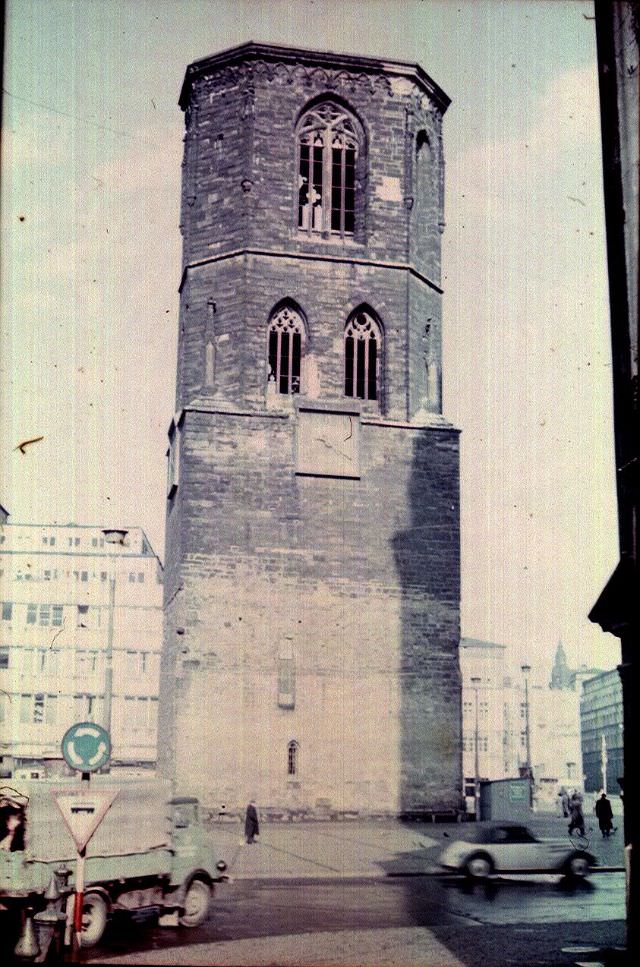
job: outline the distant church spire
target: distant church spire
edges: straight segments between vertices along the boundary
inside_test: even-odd
[[[552,670],[550,685],[551,689],[569,689],[573,688],[572,674],[567,664],[565,651],[561,642],[559,639]]]

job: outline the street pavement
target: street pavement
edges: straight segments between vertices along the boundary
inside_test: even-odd
[[[461,878],[438,876],[437,856],[445,844],[465,833],[465,824],[404,823],[390,820],[262,824],[259,843],[246,845],[239,822],[213,822],[212,835],[217,854],[228,862],[230,882],[217,888],[212,918],[191,932],[150,926],[115,932],[99,950],[83,952],[85,962],[122,964],[265,965],[402,965],[406,967],[497,967],[597,963],[599,947],[621,945],[624,937],[624,873],[599,871],[587,882],[571,886],[556,876],[501,877],[488,883],[470,885]],[[623,869],[622,830],[603,841],[594,819],[587,818],[587,843],[603,870]],[[540,836],[567,836],[566,820],[538,814],[527,824]]]
[[[213,824],[213,839],[217,853],[227,862],[230,876],[236,879],[331,877],[340,876],[358,877],[426,874],[440,872],[437,860],[440,852],[452,839],[463,837],[467,824],[450,824],[409,822],[405,823],[394,820],[355,820],[342,822],[262,823],[260,840],[253,845],[246,844],[240,824],[227,821]],[[580,843],[597,857],[598,867],[624,869],[622,833],[621,829],[607,839],[602,838],[595,819],[586,818],[586,838]],[[568,837],[567,822],[560,817],[543,814],[534,816],[528,824],[535,834],[544,837]]]

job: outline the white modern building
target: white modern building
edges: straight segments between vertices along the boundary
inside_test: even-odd
[[[98,526],[3,524],[0,528],[0,776],[37,778],[60,770],[60,743],[66,729],[75,722],[89,720],[105,725],[112,734],[112,764],[148,769],[155,766],[160,655],[162,642],[162,566],[142,529],[107,530]]]
[[[534,781],[534,801],[540,809],[556,808],[559,787],[582,788],[583,780],[580,728],[580,689],[573,676],[563,687],[551,687],[547,668],[540,665],[517,667],[508,656],[508,649],[504,645],[464,637],[459,645],[463,693],[463,766],[468,807],[473,796],[476,773],[476,744],[478,778],[491,780],[519,776],[530,766]]]

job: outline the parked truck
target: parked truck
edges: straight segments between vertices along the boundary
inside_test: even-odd
[[[172,795],[171,783],[161,780],[118,780],[114,774],[91,778],[91,790],[118,790],[117,796],[89,843],[86,851],[84,901],[80,945],[93,946],[101,939],[110,917],[116,913],[173,915],[180,925],[194,928],[208,917],[214,885],[224,879],[226,864],[215,855],[213,841],[201,823],[199,801],[194,797]],[[69,882],[73,888],[76,868],[76,846],[56,804],[55,793],[79,786],[80,779],[50,780],[16,781],[13,788],[0,788],[0,812],[5,817],[19,809],[21,827],[5,835],[0,829],[0,912],[0,918],[28,906],[36,910],[44,908],[47,888],[55,871],[66,868],[71,871]]]

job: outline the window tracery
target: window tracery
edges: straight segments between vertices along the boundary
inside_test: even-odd
[[[348,321],[345,328],[344,344],[345,370],[345,396],[368,400],[378,400],[380,393],[380,364],[382,345],[382,335],[380,327],[371,315],[364,311],[357,311]]]
[[[298,228],[309,233],[338,234],[343,237],[354,234],[356,165],[359,151],[359,139],[356,123],[347,110],[333,102],[324,102],[305,113],[298,127]]]
[[[291,306],[284,305],[271,316],[268,328],[268,387],[272,384],[277,392],[283,394],[299,393],[301,386],[301,369],[303,345],[304,325],[301,315]]]

